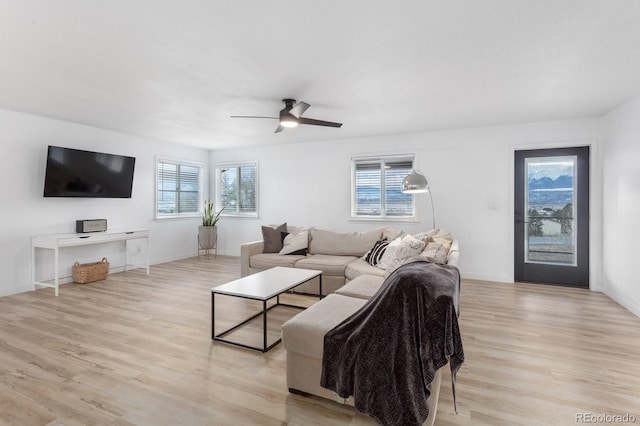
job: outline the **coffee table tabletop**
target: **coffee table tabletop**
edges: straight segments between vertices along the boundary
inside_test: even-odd
[[[302,309],[306,307],[280,303],[280,295],[296,287],[317,277],[319,281],[319,298],[322,299],[322,271],[284,267],[274,267],[219,286],[211,288],[211,319],[212,339],[218,341],[250,349],[266,352],[281,342],[281,337],[269,345],[267,341],[267,312],[276,307],[281,306]],[[261,311],[223,331],[217,334],[215,330],[215,294],[236,297],[261,301],[262,305]],[[224,338],[224,336],[243,326],[259,316],[262,316],[263,333],[262,334],[262,346],[253,346]],[[267,306],[268,301],[276,297],[276,302],[271,306]]]
[[[250,275],[228,283],[212,288],[212,292],[219,294],[248,298],[256,300],[268,300],[299,285],[304,282],[321,275],[323,271],[283,267],[275,267],[256,274]]]

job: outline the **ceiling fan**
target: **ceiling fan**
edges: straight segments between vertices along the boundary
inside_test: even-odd
[[[299,124],[315,125],[340,128],[343,123],[332,122],[303,117],[302,114],[311,106],[303,101],[296,103],[296,100],[287,98],[281,101],[285,104],[285,108],[281,110],[278,117],[252,116],[229,116],[232,118],[258,118],[275,119],[279,120],[279,124],[274,133],[280,132],[286,128],[290,128],[295,127]]]

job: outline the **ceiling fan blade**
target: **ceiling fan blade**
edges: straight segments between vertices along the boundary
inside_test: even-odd
[[[300,124],[317,125],[321,126],[334,127],[338,128],[342,126],[342,123],[332,122],[302,117],[298,119],[298,123]]]
[[[310,105],[304,102],[299,102],[292,107],[289,112],[292,115],[297,118],[300,118],[303,113],[310,107]]]
[[[249,118],[268,119],[279,119],[278,117],[274,117],[258,116],[243,116],[233,115],[229,117],[232,118]]]
[[[277,125],[279,126],[277,127],[274,133],[278,133],[283,131],[284,129],[285,128],[281,125]]]

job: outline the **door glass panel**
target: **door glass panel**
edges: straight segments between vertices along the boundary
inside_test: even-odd
[[[525,263],[576,265],[576,235],[577,225],[573,206],[577,206],[577,156],[564,156],[562,157],[544,157],[526,158],[525,163],[525,198],[526,224],[524,228],[525,236]]]

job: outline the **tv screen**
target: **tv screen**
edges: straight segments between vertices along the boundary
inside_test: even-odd
[[[131,157],[52,146],[49,145],[47,159],[44,189],[44,197],[84,197],[107,198],[131,198],[135,162],[135,158]]]

